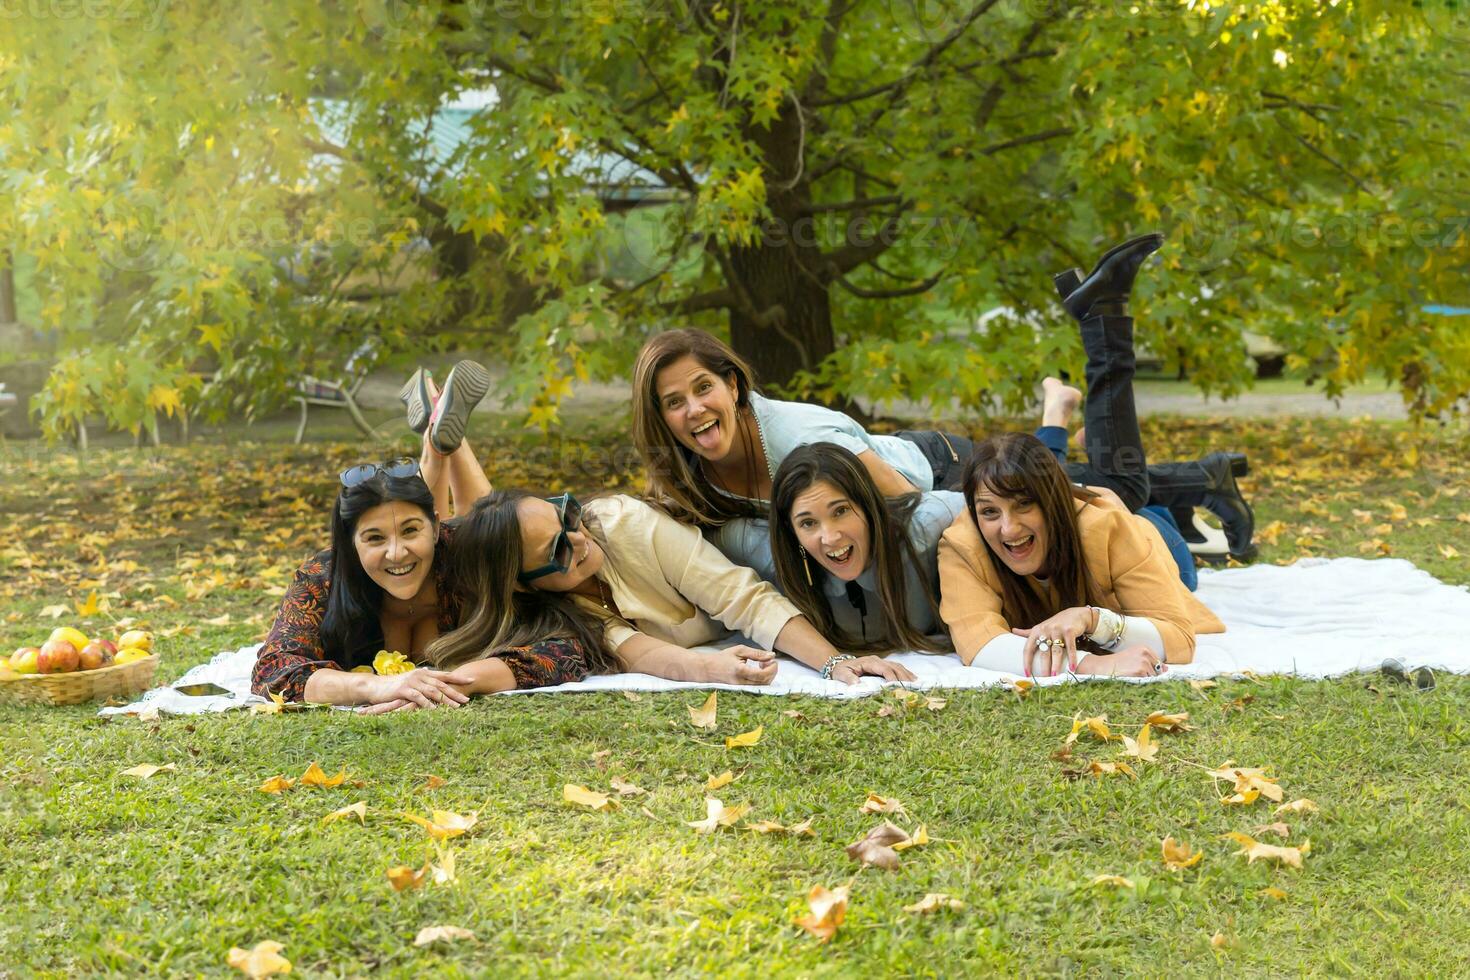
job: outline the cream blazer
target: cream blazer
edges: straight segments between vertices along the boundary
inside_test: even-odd
[[[1225,625],[1181,583],[1176,565],[1157,529],[1146,520],[1110,502],[1077,503],[1083,557],[1091,576],[1103,593],[1101,605],[1127,616],[1147,617],[1159,631],[1169,663],[1187,663],[1193,660],[1196,634],[1225,632]],[[993,558],[968,511],[961,513],[942,536],[938,551],[942,618],[949,628],[957,652],[967,666],[992,638],[1009,632],[1011,626],[1002,613],[1003,591]],[[1030,579],[1031,587],[1048,596],[1051,588]]]
[[[616,494],[586,502],[582,516],[588,528],[601,539],[607,560],[600,574],[622,616],[612,615],[596,601],[577,594],[575,602],[602,622],[606,646],[614,652],[638,632],[687,648],[718,641],[730,631],[741,633],[766,649],[773,649],[777,635],[800,610],[750,569],[732,564],[698,529],[681,523],[634,497]]]

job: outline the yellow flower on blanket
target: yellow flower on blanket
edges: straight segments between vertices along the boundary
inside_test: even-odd
[[[393,675],[409,673],[415,669],[415,665],[408,660],[405,655],[399,652],[391,652],[382,649],[376,654],[372,666],[375,673],[379,675]]]

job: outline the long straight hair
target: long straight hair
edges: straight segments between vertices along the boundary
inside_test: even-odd
[[[745,453],[747,486],[757,485],[760,466],[765,465],[764,453],[751,433],[754,427],[750,395],[755,389],[755,376],[750,366],[722,341],[699,329],[682,329],[663,332],[649,339],[639,351],[633,374],[633,438],[648,475],[646,498],[680,521],[703,527],[719,526],[737,517],[763,517],[766,511],[758,505],[715,490],[701,466],[701,457],[677,441],[662,415],[657,388],[657,373],[677,360],[692,356],[704,369],[736,386],[737,416],[749,422],[739,427]]]
[[[820,442],[798,447],[783,460],[773,481],[770,537],[777,576],[783,591],[824,636],[839,649],[878,652],[901,650],[937,650],[941,647],[907,619],[909,585],[904,566],[924,568],[907,532],[910,520],[922,496],[918,492],[886,499],[860,460],[851,451],[832,443]],[[837,625],[828,596],[809,578],[810,572],[790,516],[796,499],[818,482],[829,483],[858,509],[867,524],[879,598],[884,615],[882,633],[872,638],[853,637]],[[932,592],[924,591],[935,623],[939,618]]]
[[[1058,598],[1054,607],[1041,598],[1020,575],[1014,572],[981,535],[983,546],[989,550],[1003,589],[1003,615],[1011,624],[1027,629],[1065,609],[1101,603],[1101,593],[1085,564],[1075,500],[1096,498],[1096,494],[1073,485],[1051,451],[1031,434],[1005,433],[990,437],[978,445],[964,471],[963,492],[969,518],[980,529],[975,513],[975,495],[982,490],[999,497],[1034,501],[1045,523],[1047,546],[1039,574],[1048,579]]]
[[[324,654],[347,667],[371,663],[381,641],[381,613],[384,591],[370,576],[361,563],[355,541],[356,526],[364,513],[384,503],[402,502],[419,507],[437,539],[438,528],[432,493],[420,475],[398,478],[380,472],[366,481],[340,491],[333,508],[330,529],[332,560],[329,590],[321,630]],[[441,559],[436,555],[436,567]]]
[[[424,655],[435,668],[450,669],[510,648],[527,646],[548,639],[570,639],[581,644],[592,673],[608,673],[617,669],[615,659],[603,644],[601,624],[579,609],[569,594],[517,587],[523,560],[522,535],[518,507],[522,500],[542,497],[526,490],[497,490],[477,500],[456,530],[451,549],[450,568],[458,591],[463,597],[459,627],[431,642]]]

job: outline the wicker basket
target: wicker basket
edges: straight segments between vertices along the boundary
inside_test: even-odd
[[[158,657],[153,655],[122,665],[111,665],[91,670],[61,673],[0,676],[0,703],[61,705],[82,703],[90,700],[145,691],[152,686]]]

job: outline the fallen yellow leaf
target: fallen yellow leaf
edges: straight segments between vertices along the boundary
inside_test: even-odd
[[[1188,683],[1193,690],[1197,692],[1201,692],[1207,689],[1219,686],[1216,681],[1207,679],[1202,680],[1190,680]]]
[[[844,920],[849,898],[849,886],[843,886],[830,890],[819,884],[812,888],[807,899],[811,914],[794,920],[795,924],[825,943],[831,940]]]
[[[360,822],[365,824],[365,816],[367,805],[364,800],[345,806],[328,814],[322,818],[321,825],[326,826],[349,816],[356,816]]]
[[[1270,860],[1300,869],[1302,865],[1302,860],[1310,851],[1310,841],[1305,841],[1302,845],[1295,847],[1276,846],[1259,842],[1245,834],[1237,832],[1223,834],[1223,838],[1233,840],[1242,847],[1237,853],[1248,857],[1248,864],[1258,859]]]
[[[1273,811],[1273,815],[1278,815],[1284,813],[1304,814],[1318,812],[1318,807],[1312,800],[1304,798],[1280,805]]]
[[[716,727],[717,703],[717,692],[712,692],[700,708],[687,708],[691,722],[696,728],[712,730]]]
[[[417,870],[408,866],[397,866],[387,869],[386,876],[395,891],[413,890],[421,886],[430,869],[429,864]]]
[[[405,812],[399,813],[402,817],[425,828],[431,838],[441,841],[460,836],[472,829],[478,822],[476,813],[461,815],[449,811],[433,810],[431,820]]]
[[[98,593],[94,590],[89,593],[84,603],[77,604],[77,615],[84,618],[95,616],[100,612],[98,602]]]
[[[706,819],[697,821],[687,821],[686,824],[701,834],[712,834],[720,827],[730,827],[752,809],[747,803],[728,808],[717,798],[707,797],[705,801],[706,805]]]
[[[725,738],[726,748],[751,747],[759,742],[763,733],[763,726],[759,726],[755,729],[735,736]]]
[[[454,926],[426,926],[417,933],[414,942],[415,947],[426,946],[435,942],[451,942],[463,940],[474,940],[475,936],[472,931]]]
[[[859,808],[860,813],[865,814],[888,813],[907,814],[901,802],[894,798],[887,798],[870,792]]]
[[[176,771],[176,764],[170,763],[162,765],[141,764],[121,772],[120,775],[135,777],[141,779],[148,779],[160,772],[171,772]]]
[[[624,796],[630,796],[645,795],[647,791],[635,785],[614,776],[610,781],[610,788]]]
[[[617,804],[607,795],[576,784],[565,784],[563,795],[564,801],[602,812],[607,812],[617,808]]]
[[[1436,546],[1445,559],[1453,559],[1461,557],[1461,553],[1451,545],[1440,544]]]
[[[1160,731],[1172,733],[1191,731],[1194,727],[1187,724],[1189,717],[1189,712],[1169,713],[1161,711],[1153,711],[1146,720],[1147,724]]]
[[[1163,861],[1166,867],[1171,870],[1183,870],[1198,864],[1203,856],[1203,851],[1195,851],[1186,843],[1177,841],[1171,836],[1166,836],[1162,842],[1161,848]]]
[[[1019,679],[1010,683],[1007,687],[1016,693],[1019,698],[1024,698],[1028,696],[1035,687],[1035,682],[1030,680]]]
[[[299,781],[299,785],[303,787],[334,788],[341,785],[345,780],[347,775],[344,767],[335,776],[327,777],[325,773],[316,762],[312,762]]]
[[[1207,774],[1215,780],[1232,780],[1234,784],[1234,791],[1237,795],[1246,796],[1253,790],[1274,802],[1280,802],[1284,794],[1276,779],[1265,775],[1263,769],[1258,768],[1236,767],[1230,761],[1223,766]],[[1254,796],[1242,802],[1251,802],[1256,798]]]
[[[1133,779],[1137,779],[1137,773],[1125,762],[1106,762],[1093,760],[1089,764],[1088,769],[1096,778],[1108,775],[1124,774]]]
[[[769,820],[747,823],[743,828],[751,831],[764,834],[777,833],[785,833],[795,836],[815,836],[811,825],[814,818],[810,817],[801,822],[790,826],[784,826],[778,822]]]
[[[277,794],[295,785],[295,780],[288,777],[278,775],[266,780],[262,785],[258,787],[258,791],[273,794]]]
[[[1290,830],[1287,824],[1283,822],[1276,822],[1255,827],[1254,832],[1258,834],[1267,833],[1273,833],[1284,839],[1290,836]]]
[[[728,770],[716,776],[713,775],[708,778],[705,784],[706,791],[712,792],[717,790],[732,782],[734,778],[732,771]]]
[[[446,785],[447,781],[439,776],[432,774],[426,774],[426,781],[419,789],[419,791],[430,791]]]
[[[944,893],[927,893],[919,902],[903,907],[903,911],[913,914],[927,914],[941,910],[958,911],[963,910],[966,906],[964,902],[950,897]]]
[[[1260,792],[1255,789],[1251,789],[1241,792],[1237,792],[1229,796],[1222,798],[1222,802],[1226,805],[1251,805],[1259,798]]]
[[[280,942],[266,940],[258,943],[250,950],[232,946],[227,955],[227,964],[255,980],[273,975],[291,973],[292,964],[280,954],[284,947]]]
[[[1229,945],[1229,941],[1225,935],[1220,931],[1216,931],[1211,937],[1210,944],[1213,949],[1222,949]]]
[[[456,877],[456,861],[454,852],[450,850],[446,851],[441,847],[439,855],[440,863],[430,867],[431,874],[435,884],[446,884],[454,881]]]
[[[909,839],[895,843],[893,846],[895,851],[902,851],[913,847],[925,845],[931,842],[925,825],[921,824]]]
[[[1090,883],[1093,886],[1108,885],[1106,886],[1133,889],[1136,885],[1129,879],[1123,876],[1106,874],[1101,874],[1094,877]]]
[[[1136,758],[1144,762],[1156,761],[1160,746],[1153,742],[1151,737],[1152,725],[1145,723],[1142,728],[1136,740],[1127,736],[1122,736],[1125,747],[1124,755]]]
[[[1279,901],[1287,898],[1287,892],[1277,887],[1272,886],[1261,889],[1257,894]]]

